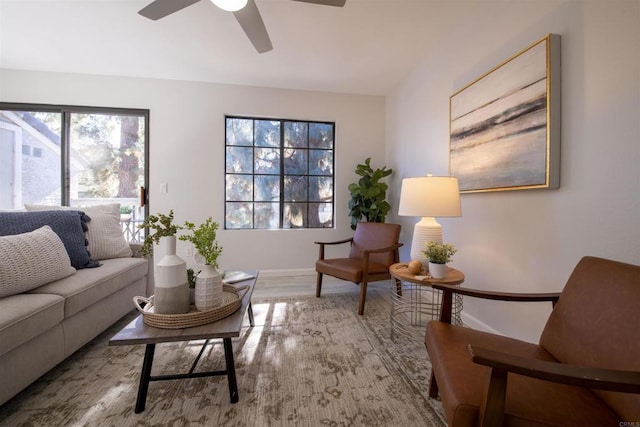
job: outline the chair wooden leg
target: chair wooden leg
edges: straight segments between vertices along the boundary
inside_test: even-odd
[[[364,279],[361,284],[359,305],[358,309],[358,313],[359,315],[363,315],[367,290],[367,281],[368,280]]]
[[[316,297],[320,297],[321,293],[321,289],[322,285],[323,274],[318,272],[317,275],[316,295]]]
[[[432,370],[431,375],[431,377],[429,385],[429,389],[428,393],[430,398],[434,398],[434,399],[438,397],[438,387],[436,379],[434,374]]]

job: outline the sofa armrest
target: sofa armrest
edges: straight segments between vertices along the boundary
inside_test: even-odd
[[[129,242],[129,245],[131,249],[133,255],[131,256],[135,257],[139,257],[142,258],[145,256],[141,254],[142,244],[143,243],[137,242]]]
[[[154,270],[153,255],[143,255],[141,252],[142,246],[142,242],[129,242],[129,245],[132,251],[132,257],[136,258],[140,258],[147,259],[148,263],[148,270],[146,280],[146,296],[150,296],[154,294],[154,287],[155,289],[154,280]]]
[[[468,348],[472,361],[491,368],[490,380],[482,398],[482,404],[480,408],[480,426],[501,426],[503,423],[508,373],[512,373],[548,381],[586,388],[628,393],[640,393],[640,372],[634,371],[625,371],[565,364],[556,362],[521,357],[502,352],[490,350],[469,345]]]
[[[560,292],[544,293],[510,293],[482,290],[460,287],[455,285],[437,284],[432,284],[432,287],[443,292],[440,316],[440,321],[451,323],[452,298],[454,293],[462,295],[476,298],[505,301],[520,302],[538,302],[551,301],[554,308],[561,294]]]

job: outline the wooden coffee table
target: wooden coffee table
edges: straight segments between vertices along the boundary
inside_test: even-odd
[[[253,278],[230,285],[239,288],[249,285],[248,290],[244,294],[240,308],[229,316],[214,322],[201,326],[182,329],[161,329],[144,324],[142,313],[108,341],[110,346],[146,344],[146,348],[141,373],[135,409],[135,414],[144,411],[149,382],[225,375],[227,376],[231,403],[236,403],[239,399],[236,378],[232,342],[232,338],[240,336],[244,316],[248,311],[250,326],[255,326],[251,304],[251,297],[258,275],[258,271],[247,271]],[[188,373],[152,376],[151,373],[156,344],[170,342],[202,340],[206,340],[190,369]],[[224,370],[201,372],[194,371],[210,339],[223,339],[226,366]]]

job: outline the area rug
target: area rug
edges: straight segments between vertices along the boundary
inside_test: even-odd
[[[398,336],[390,338],[389,301],[373,289],[368,295],[364,317],[356,314],[358,295],[354,293],[331,295],[320,298],[310,297],[254,299],[255,327],[246,324],[240,337],[233,341],[240,401],[230,404],[226,376],[150,383],[145,412],[136,415],[133,410],[145,346],[108,347],[108,339],[136,315],[129,315],[0,408],[0,426],[178,426],[194,425],[255,426],[443,426],[444,414],[438,402],[428,398],[429,361],[423,343]],[[187,371],[202,345],[202,340],[185,343],[170,343],[157,345],[153,375]],[[208,346],[197,370],[223,369],[224,355],[221,341]]]

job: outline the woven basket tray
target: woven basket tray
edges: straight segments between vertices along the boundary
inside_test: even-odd
[[[192,304],[190,312],[183,314],[158,314],[153,312],[153,296],[148,298],[137,296],[133,298],[134,305],[143,315],[143,319],[144,323],[150,326],[165,329],[181,329],[199,326],[217,321],[230,315],[240,308],[243,298],[249,287],[247,285],[237,288],[224,284],[223,289],[222,306],[206,311],[198,311]],[[140,304],[142,302],[146,303],[143,309]]]

